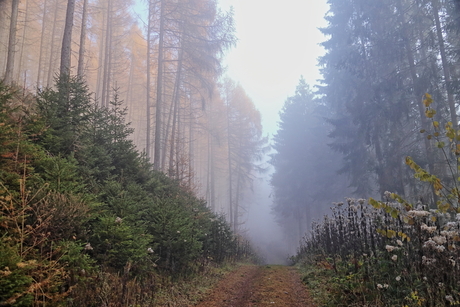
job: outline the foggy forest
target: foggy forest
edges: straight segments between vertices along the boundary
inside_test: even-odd
[[[242,262],[294,264],[298,269],[318,306],[444,306],[460,304],[460,259],[460,135],[458,113],[460,90],[460,4],[459,0],[328,0],[327,26],[322,27],[324,54],[316,61],[322,77],[317,84],[308,84],[301,75],[279,113],[278,131],[272,136],[263,131],[261,112],[239,82],[226,76],[225,55],[238,44],[233,9],[221,11],[218,0],[0,0],[0,306],[190,306],[202,293],[197,289],[209,287],[224,275],[225,268]],[[250,233],[268,218],[258,214],[254,202],[264,202],[278,228],[269,229],[264,240]],[[262,189],[270,196],[259,197]]]

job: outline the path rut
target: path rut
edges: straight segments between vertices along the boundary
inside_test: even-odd
[[[245,265],[230,273],[220,281],[206,297],[195,306],[202,307],[249,307],[274,306],[307,307],[314,307],[314,306],[306,288],[302,283],[296,268],[287,266],[259,266]]]

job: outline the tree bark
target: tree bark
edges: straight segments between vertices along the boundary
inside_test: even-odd
[[[410,75],[412,82],[414,101],[415,104],[417,104],[421,122],[421,127],[427,131],[429,130],[429,124],[425,115],[425,109],[422,103],[422,97],[424,93],[421,88],[418,76],[416,70],[415,61],[414,57],[410,43],[411,42],[407,31],[407,25],[404,16],[404,11],[402,5],[401,0],[399,0],[398,3],[399,16],[406,54],[409,66]],[[424,143],[428,166],[429,171],[431,174],[435,174],[432,149],[430,141],[426,138],[424,138]],[[437,199],[435,192],[432,188],[433,194],[433,198],[435,204]]]
[[[103,73],[102,82],[101,105],[108,108],[110,99],[109,97],[110,85],[111,63],[112,36],[112,0],[108,0],[108,5],[106,25],[105,49],[104,56]]]
[[[47,4],[48,0],[44,1],[43,9],[42,22],[41,33],[40,42],[39,55],[38,64],[37,79],[36,84],[37,82],[37,87],[40,87],[42,66],[43,60],[43,56],[44,42],[46,26],[47,14]]]
[[[451,76],[444,43],[444,39],[440,22],[438,0],[433,0],[432,2],[433,8],[433,12],[436,26],[436,30],[439,46],[444,77],[447,94],[447,98],[449,107],[451,121],[455,129],[458,129],[458,123],[455,104],[454,97],[454,93],[453,93]]]
[[[147,30],[147,44],[146,67],[147,81],[146,92],[146,147],[145,149],[147,158],[150,159],[151,145],[151,113],[150,102],[151,80],[151,64],[150,66],[151,58],[151,22],[153,11],[153,4],[149,1],[148,23]]]
[[[84,60],[85,50],[87,19],[87,10],[88,0],[84,0],[83,4],[82,13],[81,29],[80,38],[79,54],[78,58],[78,62],[77,75],[82,78],[84,73]]]
[[[11,14],[10,25],[9,35],[8,48],[5,78],[5,83],[10,84],[13,82],[14,59],[15,55],[17,24],[19,0],[12,0]]]
[[[179,106],[180,98],[181,75],[182,69],[182,63],[183,49],[181,48],[179,55],[177,67],[176,78],[173,94],[173,99],[172,103],[174,107],[173,108],[173,119],[171,136],[169,168],[170,175],[171,177],[173,173],[174,163],[174,152],[178,150],[178,147],[174,148],[176,137],[176,123],[178,123]]]
[[[160,0],[160,26],[159,33],[158,56],[158,69],[157,84],[156,103],[155,126],[154,156],[153,166],[155,170],[160,170],[161,160],[161,150],[162,116],[163,77],[163,56],[164,48],[163,44],[164,38],[164,24],[165,20],[164,11],[164,0]]]
[[[53,73],[53,61],[55,44],[54,41],[56,33],[56,28],[58,17],[59,0],[55,0],[54,3],[55,7],[54,14],[54,19],[53,23],[51,36],[50,43],[49,65],[47,80],[47,86],[50,86]]]
[[[24,66],[25,59],[24,58],[24,48],[26,40],[28,24],[30,16],[30,0],[28,0],[27,2],[26,0],[26,5],[24,18],[24,22],[22,32],[21,43],[19,59],[20,60],[18,69],[17,70],[17,75],[16,80],[20,80],[21,76],[21,72]],[[24,78],[24,89],[26,84],[26,80]]]
[[[70,76],[71,62],[71,50],[73,22],[75,6],[75,0],[68,0],[67,5],[65,24],[61,53],[60,74],[62,76]]]
[[[233,198],[233,184],[232,179],[233,181],[232,162],[232,150],[230,134],[231,134],[230,115],[230,107],[229,88],[229,84],[226,84],[226,89],[227,119],[227,150],[228,158],[229,188],[229,203],[230,221],[230,225],[234,225],[234,219]]]
[[[0,42],[8,42],[8,36],[10,23],[9,16],[11,12],[11,0],[0,0]],[[4,44],[0,44],[0,76],[4,78],[3,74],[5,71],[6,67],[7,49],[8,47],[6,43],[2,43]]]

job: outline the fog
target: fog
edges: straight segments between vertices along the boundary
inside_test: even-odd
[[[248,235],[254,247],[266,263],[271,264],[289,264],[288,258],[296,253],[296,247],[289,243],[289,240],[285,240],[285,235],[282,229],[277,223],[271,209],[273,201],[271,197],[272,190],[269,181],[269,174],[263,178],[255,182],[254,187],[254,192],[251,204],[247,212],[247,223],[245,226],[248,231]]]

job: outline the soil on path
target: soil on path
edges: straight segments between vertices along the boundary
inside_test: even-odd
[[[301,281],[300,276],[295,267],[281,266],[257,266],[245,265],[230,273],[219,282],[214,288],[209,295],[195,306],[202,307],[249,307],[272,306],[315,307],[308,295],[307,290]]]

